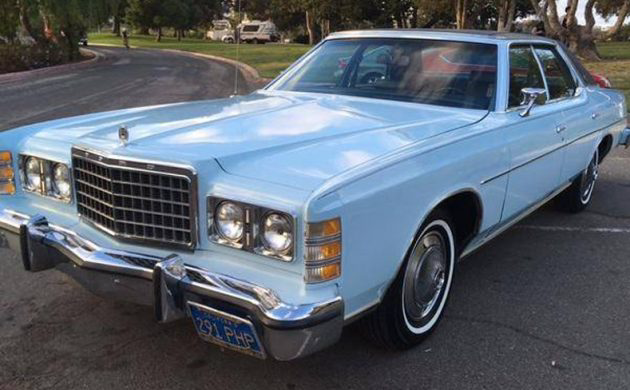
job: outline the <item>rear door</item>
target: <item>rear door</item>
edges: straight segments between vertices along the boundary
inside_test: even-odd
[[[557,105],[563,115],[557,117],[559,121],[558,130],[564,139],[566,144],[563,168],[561,175],[561,180],[567,182],[571,180],[583,170],[590,161],[599,141],[600,132],[610,121],[606,116],[614,107],[607,98],[593,89],[581,87],[576,75],[572,71],[558,49],[551,45],[535,45],[535,52],[543,66],[546,81],[551,96],[549,104]]]
[[[509,173],[508,187],[501,221],[507,222],[547,197],[560,185],[560,178],[564,158],[563,153],[564,139],[557,129],[558,123],[556,118],[562,114],[560,105],[546,103],[550,100],[549,92],[538,60],[531,45],[511,45],[509,49],[509,60],[510,68],[508,106],[505,114],[506,120],[504,135],[511,154],[511,165]],[[521,90],[528,87],[545,88],[547,93],[531,111],[529,115],[524,117],[520,115],[525,109]]]

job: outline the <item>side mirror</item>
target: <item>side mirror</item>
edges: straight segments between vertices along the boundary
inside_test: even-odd
[[[537,100],[542,96],[546,95],[546,90],[542,88],[532,88],[526,87],[528,88],[522,88],[521,92],[523,96],[522,105],[527,105],[524,111],[520,115],[521,117],[525,117],[529,116],[531,110],[535,105]]]

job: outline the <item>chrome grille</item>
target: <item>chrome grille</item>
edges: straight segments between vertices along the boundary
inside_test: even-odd
[[[78,211],[81,216],[114,236],[134,240],[148,240],[156,243],[194,247],[196,233],[195,194],[195,177],[189,170],[151,164],[109,159],[94,153],[73,148],[73,167]]]

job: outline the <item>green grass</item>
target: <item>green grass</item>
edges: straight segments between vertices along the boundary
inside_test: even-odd
[[[309,45],[293,44],[271,44],[261,45],[241,44],[239,50],[239,60],[255,68],[259,73],[261,77],[272,78],[276,76],[309,49]],[[133,35],[130,39],[131,47],[169,49],[175,49],[218,56],[232,59],[236,59],[236,45],[197,39],[183,39],[179,41],[170,37],[164,37],[161,42],[155,42],[154,36]],[[89,44],[105,44],[122,46],[122,39],[111,34],[89,34]]]
[[[605,42],[597,44],[597,47],[602,57],[607,60],[630,60],[630,42]]]
[[[602,57],[602,61],[585,63],[585,65],[590,71],[607,77],[611,82],[614,88],[618,89],[624,92],[627,101],[630,102],[630,42],[606,42],[598,44],[598,49]]]

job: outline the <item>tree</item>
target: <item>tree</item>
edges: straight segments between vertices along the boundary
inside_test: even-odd
[[[455,14],[456,24],[456,29],[464,29],[468,27],[467,20],[468,0],[456,0]]]
[[[18,4],[14,1],[0,2],[0,37],[4,37],[9,43],[13,43],[17,36],[17,31],[19,24],[19,11]]]
[[[141,29],[149,29],[151,28],[157,30],[156,41],[161,41],[162,35],[162,27],[166,26],[166,19],[161,0],[129,0],[126,15],[127,20],[133,25]]]
[[[499,2],[498,10],[497,27],[497,31],[501,32],[506,31],[508,32],[512,30],[513,25],[516,13],[516,8],[517,0],[504,0]]]
[[[536,0],[531,0],[536,13],[544,22],[547,35],[563,41],[568,45],[569,49],[584,59],[593,60],[599,60],[600,56],[596,48],[594,31],[595,21],[593,10],[596,5],[596,0],[587,0],[584,11],[584,16],[587,24],[580,26],[577,19],[578,0],[568,0],[566,12],[563,18],[564,23],[560,21],[556,0],[544,0],[541,4]],[[604,34],[604,38],[614,37],[620,30],[630,11],[630,0],[603,0],[597,2],[597,8],[604,16],[617,18],[613,26]]]
[[[86,27],[83,13],[83,9],[81,0],[39,0],[41,18],[44,22],[44,28],[50,36],[49,39],[52,39],[64,47],[68,61],[73,61],[79,58],[79,48],[78,43],[81,36],[85,34]]]

